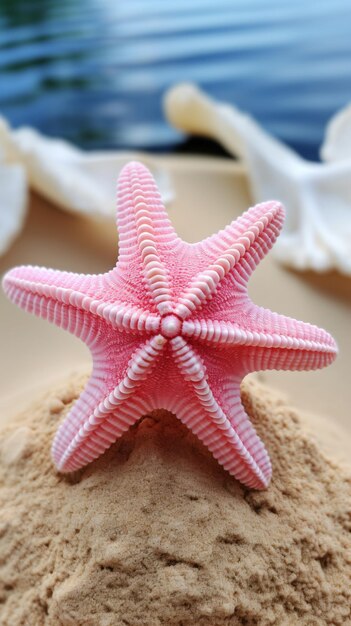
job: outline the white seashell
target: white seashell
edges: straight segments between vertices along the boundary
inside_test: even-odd
[[[129,160],[142,160],[154,174],[164,202],[168,203],[174,198],[169,177],[166,171],[155,164],[152,158],[143,154],[107,151],[95,152],[85,152],[60,139],[51,139],[28,127],[23,127],[16,130],[11,129],[4,118],[0,118],[0,148],[6,168],[1,176],[2,188],[0,211],[0,255],[9,247],[16,233],[20,231],[25,210],[26,200],[24,181],[25,176],[30,186],[56,205],[67,211],[96,217],[115,218],[116,179],[120,170]],[[19,181],[20,175],[24,180]]]
[[[351,160],[351,103],[334,115],[327,124],[324,141],[320,151],[321,158],[327,162],[336,161]]]
[[[27,190],[26,177],[24,169],[21,165],[8,165],[3,163],[0,156],[0,188],[1,192],[0,201],[0,255],[7,251],[7,250],[21,230],[25,217],[27,201]]]
[[[219,141],[229,152],[243,160],[246,166],[255,202],[276,199],[282,201],[288,211],[285,227],[274,248],[275,255],[280,261],[298,269],[310,269],[324,271],[335,268],[344,273],[351,274],[351,162],[325,163],[307,162],[292,150],[266,132],[250,117],[233,106],[219,103],[211,99],[192,84],[179,84],[167,92],[164,103],[166,115],[174,126],[186,132],[204,135]]]

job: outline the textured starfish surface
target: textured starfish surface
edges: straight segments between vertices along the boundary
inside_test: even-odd
[[[248,297],[247,284],[251,273],[273,244],[282,226],[285,211],[278,202],[267,202],[253,207],[222,231],[196,244],[186,243],[177,236],[163,206],[153,178],[143,165],[132,162],[124,168],[119,178],[118,198],[119,258],[115,269],[103,275],[83,275],[30,266],[14,268],[5,275],[3,285],[8,297],[20,307],[44,318],[73,333],[87,344],[93,356],[93,371],[85,389],[56,434],[52,449],[53,459],[60,471],[69,472],[82,467],[100,455],[143,415],[157,408],[169,409],[199,437],[225,469],[246,485],[258,489],[267,487],[271,476],[271,466],[268,454],[245,412],[240,399],[240,382],[247,373],[267,369],[317,369],[332,363],[336,353],[336,345],[332,337],[323,330],[256,306]]]

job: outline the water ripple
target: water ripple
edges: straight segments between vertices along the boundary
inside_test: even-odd
[[[164,122],[161,107],[162,92],[171,84],[184,80],[197,81],[216,97],[231,101],[256,116],[266,127],[308,157],[316,158],[326,122],[332,113],[351,99],[351,40],[349,33],[351,6],[349,0],[319,1],[296,0],[292,3],[283,3],[276,0],[191,0],[178,0],[174,3],[157,0],[61,0],[60,4],[53,0],[2,0],[0,7],[0,110],[15,125],[32,124],[50,135],[61,135],[87,148],[122,147],[169,149],[184,139]]]

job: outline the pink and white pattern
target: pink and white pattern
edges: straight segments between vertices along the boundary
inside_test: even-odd
[[[271,466],[268,454],[245,412],[240,399],[240,382],[247,373],[267,369],[316,369],[330,364],[336,356],[336,344],[328,332],[259,307],[248,298],[247,285],[250,275],[277,238],[284,219],[284,210],[278,202],[267,202],[253,207],[222,231],[196,244],[186,243],[177,236],[162,204],[155,182],[147,169],[139,163],[130,163],[121,172],[118,187],[119,258],[115,268],[104,275],[83,275],[30,266],[14,268],[5,275],[3,285],[8,297],[19,306],[54,323],[76,335],[89,346],[93,359],[93,371],[85,389],[58,430],[52,446],[52,455],[58,469],[64,473],[77,470],[98,457],[143,415],[158,407],[170,410],[199,437],[226,470],[247,486],[259,489],[267,487],[271,476]]]

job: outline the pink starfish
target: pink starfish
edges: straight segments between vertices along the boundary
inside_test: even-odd
[[[271,476],[271,464],[264,446],[258,437],[240,401],[240,382],[248,372],[267,369],[314,369],[329,365],[336,355],[336,344],[328,333],[316,327],[272,312],[254,305],[248,297],[247,284],[251,273],[273,244],[282,225],[285,210],[276,202],[267,202],[253,207],[221,232],[195,244],[184,243],[176,234],[162,204],[155,182],[146,168],[138,163],[129,163],[119,177],[118,194],[119,258],[115,268],[104,275],[83,275],[30,266],[15,268],[6,274],[3,284],[8,297],[19,306],[52,322],[76,335],[89,346],[93,359],[93,371],[85,389],[56,434],[52,449],[53,458],[59,470],[65,472],[77,470],[99,456],[143,415],[157,408],[169,409],[199,437],[225,469],[246,485],[255,488],[266,488]]]

